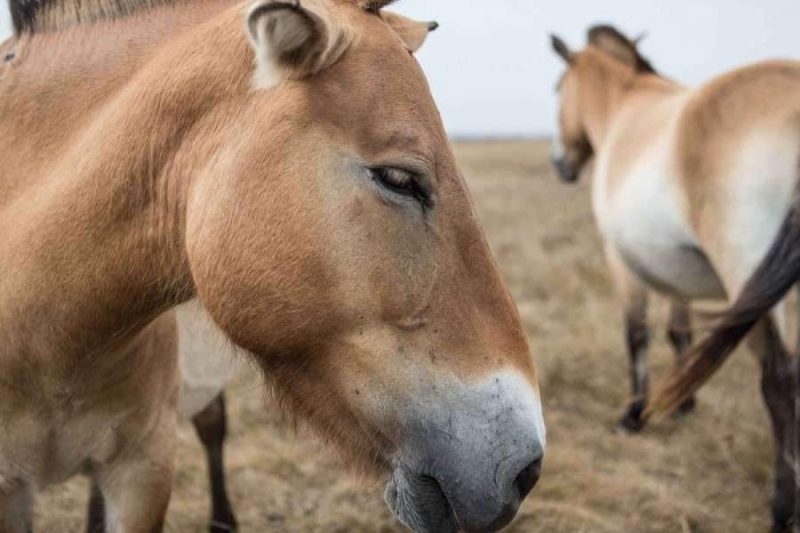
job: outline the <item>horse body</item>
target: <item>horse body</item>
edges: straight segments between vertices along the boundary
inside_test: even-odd
[[[800,175],[800,63],[785,61],[767,62],[734,71],[691,90],[656,75],[650,64],[639,55],[634,43],[609,26],[590,30],[590,46],[575,54],[554,37],[555,49],[571,66],[561,83],[561,139],[557,165],[563,177],[574,180],[593,156],[593,205],[614,280],[624,306],[631,364],[632,399],[621,424],[631,430],[641,429],[649,391],[646,364],[647,337],[646,312],[648,290],[657,290],[674,300],[670,336],[676,349],[679,365],[687,355],[689,339],[678,337],[689,325],[686,307],[691,300],[726,299],[734,301],[768,253],[790,211]],[[795,493],[790,460],[793,431],[793,394],[784,393],[791,364],[780,330],[784,320],[781,307],[756,328],[749,341],[762,360],[762,386],[776,436],[777,499],[773,510],[777,531],[792,521]],[[684,408],[689,409],[694,405],[691,397]]]
[[[682,89],[680,94],[651,92],[646,98],[636,95],[637,88],[622,103],[609,128],[609,141],[601,148],[594,174],[595,214],[604,237],[618,249],[629,267],[652,285],[678,297],[689,299],[724,299],[726,293],[737,294],[773,242],[789,208],[797,180],[800,143],[799,100],[785,95],[796,95],[800,89],[800,63],[781,62],[742,69],[696,89]],[[777,93],[784,95],[782,101],[763,93],[764,86],[785,85]],[[758,79],[758,84],[742,84],[742,78]],[[751,102],[761,102],[769,98],[768,108]],[[633,110],[627,110],[627,100],[634,100]],[[724,109],[715,115],[711,109]]]
[[[614,248],[607,253],[617,253],[629,269],[650,285],[679,299],[725,297],[715,272],[700,249],[700,243],[686,215],[684,196],[676,179],[674,138],[677,127],[675,117],[683,100],[671,96],[659,109],[661,126],[649,134],[648,142],[642,146],[641,133],[630,126],[636,123],[641,111],[638,104],[633,112],[627,113],[610,128],[609,139],[593,168],[593,204],[596,221],[607,246]]]
[[[248,5],[215,2],[144,7],[126,1],[74,4],[42,1],[39,19],[17,11],[18,33],[0,73],[0,376],[0,423],[5,431],[0,437],[0,517],[12,531],[28,529],[31,491],[87,465],[107,504],[110,530],[153,531],[161,528],[170,490],[178,375],[173,307],[196,298],[221,333],[261,367],[287,411],[312,425],[354,468],[389,477],[386,500],[401,520],[418,531],[497,530],[508,522],[539,477],[544,446],[544,427],[533,365],[518,315],[490,253],[421,70],[412,56],[432,27],[380,11],[382,1],[308,0],[302,3],[261,0]],[[94,454],[86,441],[74,442],[74,458],[55,452],[72,437],[62,423],[78,421],[93,435],[114,434],[115,447]],[[123,15],[99,17],[116,6]]]

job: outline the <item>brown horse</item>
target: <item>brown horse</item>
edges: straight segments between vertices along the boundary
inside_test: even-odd
[[[573,182],[591,164],[594,210],[616,284],[625,306],[630,341],[634,396],[623,423],[633,429],[642,428],[647,401],[646,334],[644,318],[647,290],[658,290],[677,301],[680,309],[693,299],[736,299],[778,236],[800,176],[800,62],[765,62],[726,74],[692,90],[658,75],[650,63],[638,53],[636,43],[609,26],[599,26],[589,30],[589,46],[573,53],[561,39],[553,38],[553,47],[569,68],[560,83],[560,132],[553,159],[563,179]],[[780,331],[782,317],[776,311],[759,322],[749,338],[762,363],[762,387],[776,438],[776,496],[773,511],[776,532],[793,522],[796,487],[791,455],[794,430],[794,400],[787,383],[793,365]],[[681,401],[692,401],[689,394],[681,396]],[[685,355],[686,345],[678,353]]]
[[[34,490],[87,469],[99,483],[112,531],[158,531],[163,524],[172,478],[177,375],[174,317],[166,311],[195,297],[228,339],[259,364],[286,411],[311,424],[357,470],[390,477],[385,499],[401,521],[418,531],[495,531],[509,522],[539,477],[546,438],[535,372],[519,317],[490,252],[425,80],[413,55],[431,27],[380,10],[385,1],[307,0],[302,3],[262,0],[244,4],[215,0],[192,3],[44,0],[17,5],[15,38],[4,44],[0,75],[0,469],[0,530],[27,531]]]

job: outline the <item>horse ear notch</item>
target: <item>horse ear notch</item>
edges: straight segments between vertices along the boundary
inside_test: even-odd
[[[572,64],[574,61],[574,54],[570,50],[567,44],[559,37],[553,34],[550,35],[551,40],[551,44],[553,49],[555,53],[559,56],[568,64]]]
[[[392,12],[385,11],[380,13],[382,18],[400,38],[410,52],[415,53],[422,47],[430,33],[436,30],[440,25],[436,22],[419,22]]]
[[[256,53],[256,60],[260,75],[267,72],[276,73],[288,78],[303,78],[314,74],[328,67],[339,58],[350,41],[348,33],[338,22],[323,3],[317,0],[269,0],[256,0],[248,10],[246,21],[247,32],[251,43]]]

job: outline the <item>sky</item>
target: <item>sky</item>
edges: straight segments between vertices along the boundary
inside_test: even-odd
[[[437,20],[441,27],[418,53],[449,133],[456,137],[498,137],[549,136],[553,130],[557,103],[554,87],[564,67],[550,50],[549,33],[558,33],[576,50],[584,45],[586,29],[594,23],[611,23],[633,36],[648,32],[640,48],[660,72],[685,84],[693,85],[731,68],[766,58],[800,58],[800,0],[400,0],[392,9],[421,20]],[[11,35],[7,8],[0,11],[0,40]]]

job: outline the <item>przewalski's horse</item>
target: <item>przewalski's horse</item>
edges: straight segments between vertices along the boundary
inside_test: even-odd
[[[17,5],[17,37],[5,45],[0,81],[0,275],[0,513],[7,529],[28,529],[33,488],[61,481],[82,468],[89,468],[102,489],[111,530],[154,531],[161,527],[170,491],[176,383],[173,306],[196,297],[227,337],[259,363],[286,410],[311,424],[356,470],[390,476],[385,498],[400,520],[418,531],[494,531],[508,523],[538,478],[546,439],[535,372],[519,316],[492,258],[423,75],[413,56],[430,27],[379,10],[385,2],[333,0],[180,3],[52,0]]]
[[[553,159],[563,179],[574,182],[592,160],[594,211],[619,291],[626,306],[634,382],[634,402],[625,418],[628,427],[641,428],[647,397],[643,311],[647,289],[656,289],[682,302],[698,299],[736,299],[775,239],[788,212],[800,169],[800,64],[788,61],[763,63],[729,73],[695,89],[687,89],[656,74],[651,65],[637,51],[636,44],[611,27],[599,26],[589,31],[589,46],[573,53],[561,39],[553,37],[553,47],[569,68],[560,83],[560,132]],[[787,376],[791,375],[791,360],[774,316],[767,316],[754,328],[749,340],[763,363],[762,386],[776,438],[777,495],[773,515],[778,530],[792,521],[795,485],[790,459],[794,415],[792,394],[785,394]]]

